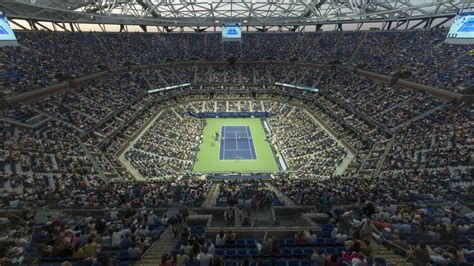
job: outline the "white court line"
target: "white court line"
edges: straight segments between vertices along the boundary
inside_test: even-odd
[[[238,143],[238,139],[237,132],[234,132],[236,145],[237,150],[239,150]]]
[[[255,159],[252,153],[252,148],[251,150],[252,144],[250,142],[250,135],[248,131],[249,131],[249,127],[246,127],[246,133],[249,146],[249,148],[252,161],[253,160]]]
[[[226,158],[225,153],[226,149],[225,148],[225,140],[226,142],[225,137],[223,141],[221,141],[222,149],[222,160],[224,160]],[[220,132],[225,136],[226,131],[226,127],[225,126],[222,128],[223,132],[224,133]],[[221,160],[220,158],[219,160]]]

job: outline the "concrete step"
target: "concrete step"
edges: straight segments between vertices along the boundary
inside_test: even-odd
[[[161,259],[159,260],[146,260],[148,261],[143,260],[134,264],[134,265],[143,266],[148,266],[148,265],[152,266],[156,266],[161,264]]]
[[[396,259],[392,258],[391,259],[385,258],[387,262],[394,262],[401,263],[399,262],[403,263],[407,261],[401,258]]]
[[[391,251],[378,251],[377,254],[380,255],[393,255],[393,252]]]
[[[413,263],[409,263],[402,261],[387,261],[387,265],[392,266],[413,266]]]
[[[149,257],[148,253],[145,258],[140,261],[156,260],[161,260],[162,256],[165,252],[162,252],[164,253],[157,255],[159,254],[155,255],[150,255]]]
[[[152,256],[156,256],[161,255],[165,252],[164,251],[160,249],[160,250],[149,251],[147,254],[148,257],[148,255]]]

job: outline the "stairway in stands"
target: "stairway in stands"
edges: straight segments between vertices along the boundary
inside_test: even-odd
[[[387,263],[386,265],[389,266],[411,266],[414,264],[413,263],[405,261],[407,260],[401,256],[396,254],[391,250],[387,249],[385,246],[379,245],[378,246],[375,251],[375,257],[380,257],[385,259]]]
[[[211,207],[216,205],[216,201],[219,195],[220,189],[220,184],[218,183],[214,183],[212,187],[205,198],[205,199],[202,205],[204,207]]]
[[[168,227],[163,233],[160,237],[160,239],[154,242],[150,248],[145,254],[140,261],[136,262],[135,265],[160,265],[162,256],[166,253],[172,251],[175,247],[177,240],[173,237],[173,233],[171,231],[171,227]]]

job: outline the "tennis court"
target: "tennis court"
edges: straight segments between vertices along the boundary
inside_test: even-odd
[[[221,140],[219,160],[255,160],[257,159],[253,141],[250,130],[248,126],[222,126],[221,131]]]
[[[458,31],[459,32],[473,32],[474,30],[474,19],[468,19],[468,21],[463,24]]]

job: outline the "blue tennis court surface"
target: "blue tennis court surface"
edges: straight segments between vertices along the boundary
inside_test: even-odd
[[[256,160],[256,154],[250,130],[248,126],[223,126],[221,129],[221,140],[219,160]]]
[[[459,32],[474,32],[474,19],[469,19],[468,21],[464,23],[458,31]]]

